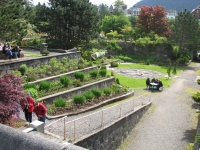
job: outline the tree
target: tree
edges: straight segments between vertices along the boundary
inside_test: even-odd
[[[114,15],[121,16],[119,15],[123,14],[123,11],[121,11],[127,8],[127,6],[124,2],[123,0],[116,0],[114,3],[114,7],[113,12],[110,12]]]
[[[97,7],[89,2],[88,0],[59,0],[55,1],[53,0],[49,0],[49,6],[43,5],[39,5],[37,6],[35,19],[38,23],[35,24],[41,32],[47,33],[49,37],[47,40],[49,46],[53,48],[57,48],[70,49],[76,47],[81,43],[88,43],[91,38],[97,33],[98,29],[99,19],[99,15]]]
[[[132,15],[128,17],[129,21],[131,22],[131,26],[134,28],[135,28],[137,20],[137,16]]]
[[[0,3],[0,35],[1,35],[0,39],[6,41],[10,41],[14,39],[18,39],[21,40],[26,33],[26,21],[24,18],[24,17],[26,13],[26,7],[25,7],[27,3],[26,2],[28,1],[20,0],[8,0],[10,1],[5,0],[1,0]]]
[[[195,16],[185,9],[183,12],[178,13],[178,15],[175,19],[174,26],[173,24],[172,30],[172,34],[170,37],[170,43],[173,45],[178,45],[180,53],[184,53],[187,54],[190,52],[189,49],[192,50],[191,48],[194,48],[195,44],[196,46],[199,44],[200,40],[200,30],[199,26],[198,21],[195,17]]]
[[[119,29],[126,25],[129,26],[131,26],[131,24],[129,20],[126,16],[122,14],[123,15],[118,16],[114,15],[110,16],[105,16],[105,17],[102,21],[102,26],[101,24],[100,29],[106,33],[110,32],[111,30],[116,31],[119,33],[121,32],[121,29]]]
[[[136,25],[137,27],[142,26],[144,27],[145,31],[145,33],[149,33],[151,30],[155,32],[155,34],[159,35],[160,36],[168,36],[171,32],[169,28],[168,21],[166,17],[166,12],[164,8],[165,7],[159,6],[154,6],[156,7],[150,6],[151,7],[145,6],[141,6],[140,9],[141,7],[140,15],[138,17]]]
[[[108,6],[102,3],[102,5],[101,3],[98,7],[100,16],[100,20],[101,20],[106,16],[107,16],[111,15],[110,10],[109,12]]]
[[[134,34],[134,31],[132,27],[130,26],[125,25],[125,27],[124,25],[121,29],[122,34],[124,35],[124,39],[125,41],[129,38]]]
[[[12,74],[6,74],[2,77],[0,77],[0,123],[4,124],[8,122],[11,119],[12,115],[13,115],[17,113],[17,108],[20,107],[20,101],[26,100],[25,95],[23,91],[22,80],[21,78],[16,76]]]

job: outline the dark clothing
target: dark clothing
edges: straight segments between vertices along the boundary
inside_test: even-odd
[[[150,86],[150,80],[151,79],[147,78],[146,83],[147,86]]]
[[[2,49],[4,50],[2,51],[4,55],[6,53],[6,49],[5,51],[6,47],[5,44]]]
[[[28,109],[24,109],[24,110],[26,121],[31,123],[32,121],[32,112],[28,112]]]
[[[159,81],[158,83],[157,90],[159,90],[159,88],[163,86],[162,81]]]
[[[16,44],[14,48],[12,48],[13,57],[15,58],[19,58],[20,56],[20,51],[21,51],[17,45]]]

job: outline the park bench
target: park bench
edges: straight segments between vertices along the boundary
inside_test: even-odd
[[[2,50],[0,50],[0,59],[9,59],[9,56],[5,54],[4,55]],[[24,57],[24,53],[22,52],[20,52],[20,54],[19,58],[23,58]]]

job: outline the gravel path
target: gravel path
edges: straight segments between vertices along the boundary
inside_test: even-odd
[[[194,102],[191,97],[187,92],[188,88],[196,88],[200,89],[200,86],[195,82],[196,78],[194,72],[200,65],[200,64],[196,64],[196,66],[182,72],[179,77],[175,79],[173,84],[169,88],[165,88],[163,92],[157,93],[151,93],[151,97],[152,105],[150,109],[147,113],[136,126],[126,140],[122,144],[119,149],[120,150],[181,150],[186,150],[187,144],[194,141],[194,136],[197,124],[197,120],[196,115],[197,117],[194,107]]]

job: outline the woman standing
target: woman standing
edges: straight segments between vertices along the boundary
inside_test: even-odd
[[[22,109],[25,114],[25,117],[26,121],[30,122],[31,124],[32,120],[32,113],[34,109],[34,100],[31,96],[29,92],[27,94],[27,100],[22,103]]]

